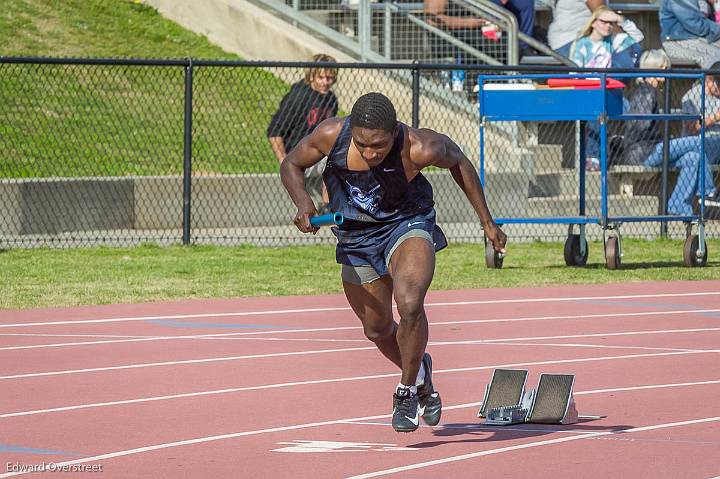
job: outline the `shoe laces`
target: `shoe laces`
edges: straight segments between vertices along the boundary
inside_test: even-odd
[[[404,415],[415,415],[414,407],[415,403],[414,398],[410,390],[405,393],[400,395],[396,393],[394,395],[394,407],[396,412],[400,412]]]

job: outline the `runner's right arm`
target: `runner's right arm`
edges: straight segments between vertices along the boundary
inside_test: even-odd
[[[289,152],[280,166],[280,175],[284,186],[298,210],[293,222],[301,232],[317,232],[318,229],[310,225],[309,217],[317,215],[317,211],[311,198],[305,188],[304,170],[316,164],[328,154],[337,137],[342,126],[343,118],[331,118],[324,121],[309,135],[303,138],[294,149]]]

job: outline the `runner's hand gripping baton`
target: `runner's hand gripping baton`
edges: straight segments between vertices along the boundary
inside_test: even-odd
[[[310,224],[314,227],[318,227],[334,225],[341,225],[344,221],[344,217],[340,212],[331,213],[310,217]]]

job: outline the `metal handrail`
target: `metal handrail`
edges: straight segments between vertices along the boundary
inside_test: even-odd
[[[531,37],[519,31],[518,38],[539,52],[556,60],[562,64],[571,67],[576,67],[577,65],[567,58],[559,54],[546,45]]]
[[[518,42],[518,35],[519,29],[517,19],[513,13],[503,7],[501,7],[488,0],[452,0],[482,17],[491,17],[493,21],[503,24],[504,29],[508,37],[508,44],[507,61],[508,65],[516,65],[519,63]]]
[[[422,18],[411,11],[421,9],[423,3],[414,3],[410,9],[408,4],[400,4],[393,2],[385,2],[381,4],[374,4],[366,0],[361,0],[352,8],[358,10],[358,39],[354,40],[301,13],[299,1],[293,1],[291,6],[280,0],[252,0],[258,3],[268,6],[290,20],[296,25],[300,25],[317,33],[364,61],[381,62],[390,60],[391,21],[386,14],[391,11],[402,16],[426,32],[456,47],[489,65],[502,65],[502,62],[456,38],[442,29],[429,24]],[[511,66],[519,65],[519,40],[523,41],[544,55],[551,57],[561,64],[568,66],[575,66],[570,60],[558,54],[542,43],[520,32],[517,20],[513,13],[489,0],[450,0],[471,12],[499,24],[508,37],[507,48],[507,64]],[[385,9],[386,15],[384,27],[386,40],[384,56],[370,49],[370,21],[371,10]]]
[[[363,52],[361,44],[336,31],[320,22],[302,14],[292,6],[288,6],[284,1],[278,0],[250,0],[252,1],[271,8],[288,20],[309,30],[321,35],[334,43],[341,48],[366,61],[377,62],[383,62],[385,58],[371,51]]]
[[[502,63],[481,51],[474,48],[441,29],[427,23],[422,19],[410,13],[400,13],[413,23],[430,33],[453,45],[477,58],[479,58],[489,64],[496,65],[502,65]]]

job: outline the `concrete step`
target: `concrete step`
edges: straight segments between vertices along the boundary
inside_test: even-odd
[[[504,173],[489,173],[485,177],[486,182],[485,195],[494,215],[521,217],[527,216],[529,211],[529,204],[528,188],[530,177],[527,173],[520,172]],[[424,174],[433,186],[435,200],[438,217],[448,222],[460,222],[477,220],[477,215],[462,191],[455,183],[451,175],[446,172],[429,172]]]
[[[579,200],[577,195],[562,195],[553,197],[537,198],[529,198],[528,217],[563,217],[578,216]],[[613,216],[626,216],[639,217],[656,215],[658,211],[658,198],[654,196],[626,196],[613,194],[608,196],[608,215]],[[587,196],[586,201],[586,216],[600,216],[600,196]]]
[[[538,144],[534,145],[526,145],[525,148],[528,149],[533,156],[534,174],[539,174],[549,172],[555,172],[562,169],[562,145],[552,144]]]
[[[549,197],[565,195],[577,195],[579,191],[579,172],[575,170],[564,169],[551,172],[547,172],[536,174],[530,188],[530,196],[535,197]],[[586,191],[588,195],[600,195],[600,172],[586,172]],[[610,194],[618,194],[620,191],[617,182],[613,183],[611,174],[611,180],[608,185]]]

